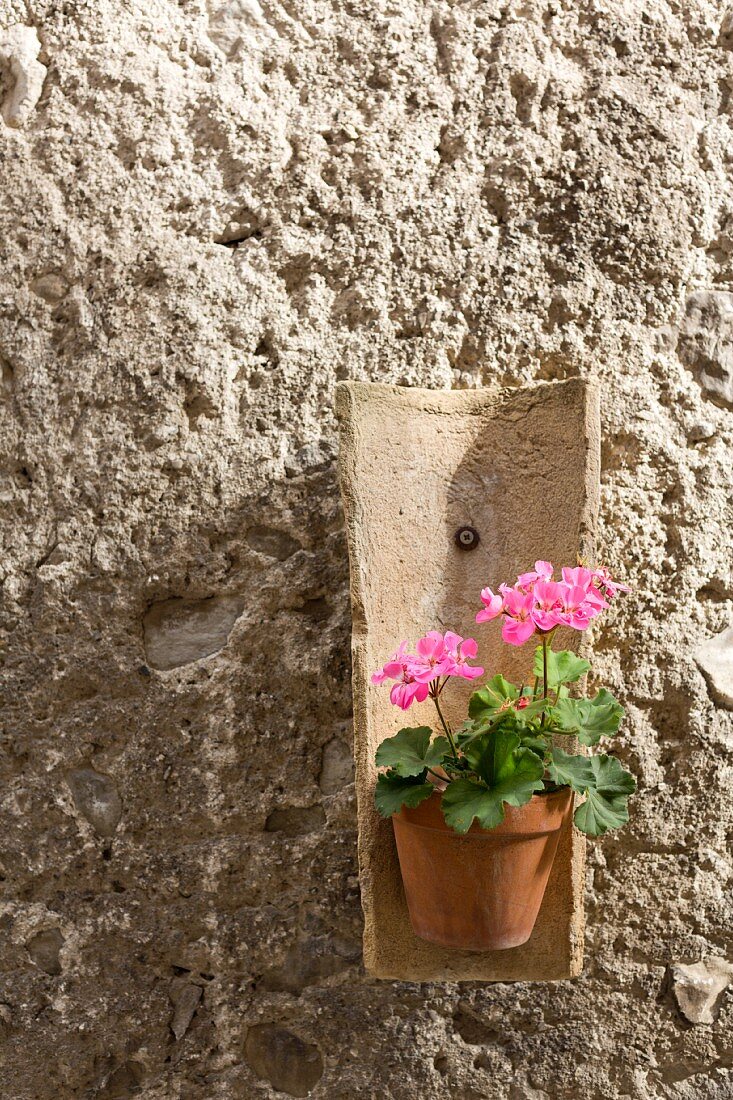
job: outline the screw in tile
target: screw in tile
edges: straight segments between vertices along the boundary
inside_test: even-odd
[[[476,529],[471,526],[465,526],[458,529],[454,536],[455,543],[459,549],[466,551],[474,550],[478,545],[480,541],[480,537]]]

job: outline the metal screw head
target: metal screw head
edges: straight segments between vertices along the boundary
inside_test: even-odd
[[[460,528],[455,532],[454,541],[457,547],[462,550],[467,551],[473,550],[479,545],[480,537],[476,529],[471,526],[465,526]]]

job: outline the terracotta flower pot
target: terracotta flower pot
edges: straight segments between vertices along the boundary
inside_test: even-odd
[[[530,938],[543,898],[562,828],[569,825],[572,806],[572,791],[567,787],[548,794],[536,795],[521,808],[505,806],[505,820],[493,830],[483,830],[475,822],[464,837],[446,826],[441,810],[442,792],[437,791],[415,809],[405,808],[393,816],[394,831],[412,928],[418,937],[444,946],[475,951],[488,951],[518,947]]]

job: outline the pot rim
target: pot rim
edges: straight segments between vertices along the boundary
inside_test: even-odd
[[[438,767],[438,771],[427,775],[427,781],[433,785],[437,791],[442,792],[447,788],[448,782],[448,777],[441,767]],[[547,797],[569,789],[570,784],[555,785],[552,789],[544,789],[533,794],[531,801],[537,797]]]
[[[529,802],[523,805],[529,805],[537,799],[548,798],[561,794],[571,789],[569,784],[558,785],[553,788],[535,792]],[[447,787],[445,783],[441,786],[428,775],[428,782],[432,783],[435,788],[430,797],[435,793],[443,794]]]
[[[440,808],[443,791],[437,785],[431,795],[416,807],[403,807],[391,816],[394,825],[440,832],[460,840],[494,838],[498,840],[509,840],[520,836],[543,835],[561,829],[573,805],[573,790],[568,784],[554,790],[535,793],[529,801],[518,807],[504,804],[504,819],[491,829],[484,829],[475,819],[466,833],[459,833],[446,823]]]

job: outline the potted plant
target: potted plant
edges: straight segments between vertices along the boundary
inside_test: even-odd
[[[556,581],[552,564],[537,560],[534,570],[519,575],[514,585],[482,590],[477,622],[501,618],[503,641],[519,647],[535,636],[539,641],[529,682],[516,686],[498,673],[470,696],[467,721],[454,731],[441,708],[441,698],[452,677],[474,680],[485,670],[472,663],[478,652],[477,641],[449,632],[428,631],[411,653],[405,641],[372,680],[378,684],[392,682],[390,701],[404,710],[430,699],[441,731],[436,735],[430,725],[404,728],[380,744],[375,755],[379,774],[374,795],[378,812],[392,821],[411,922],[417,936],[447,946],[479,951],[512,948],[525,942],[531,935],[546,887],[562,828],[569,826],[576,794],[583,799],[572,816],[576,827],[593,838],[628,821],[628,798],[635,788],[634,778],[613,755],[578,752],[617,732],[625,711],[604,687],[589,698],[579,690],[590,663],[567,650],[553,651],[552,638],[559,627],[582,631],[627,587],[613,580],[606,568],[565,567]]]

